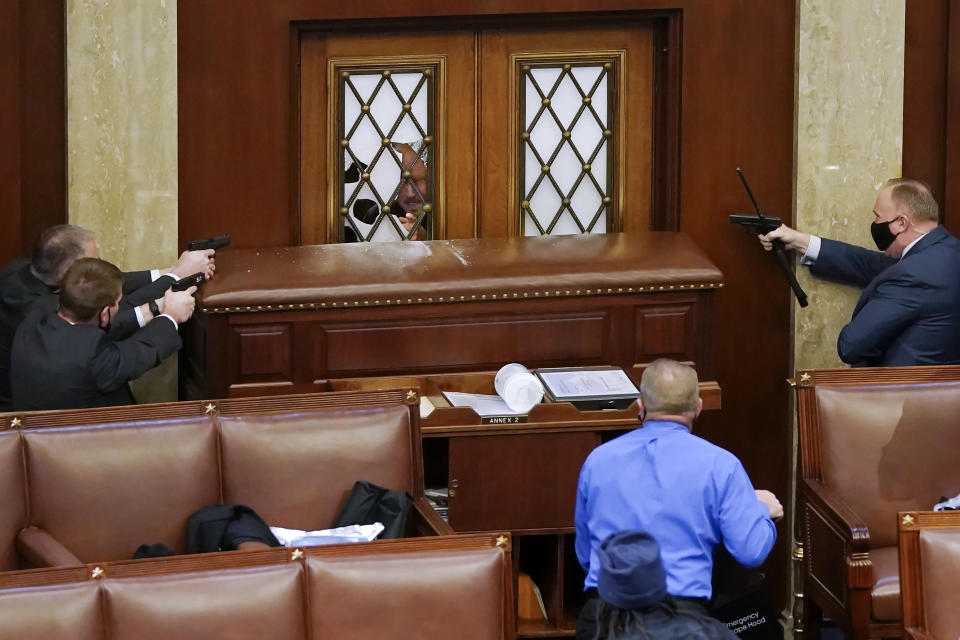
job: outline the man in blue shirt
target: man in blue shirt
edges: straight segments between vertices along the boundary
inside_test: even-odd
[[[722,543],[736,561],[749,568],[762,564],[776,540],[776,529],[772,519],[783,516],[783,508],[772,492],[755,490],[739,460],[732,454],[690,433],[690,428],[703,407],[695,370],[672,360],[659,359],[645,369],[641,382],[641,403],[642,427],[594,449],[582,466],[578,487],[575,517],[577,558],[586,572],[585,589],[590,596],[578,621],[577,638],[593,638],[596,604],[595,592],[600,563],[597,554],[601,542],[614,532],[639,529],[651,534],[659,543],[670,596],[706,603],[710,597],[714,547]]]

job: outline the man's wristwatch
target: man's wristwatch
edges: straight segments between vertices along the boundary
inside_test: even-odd
[[[148,305],[149,309],[153,317],[158,317],[161,313],[158,305],[155,300],[149,300]]]

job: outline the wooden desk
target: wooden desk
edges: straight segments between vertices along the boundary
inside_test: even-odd
[[[426,486],[448,489],[448,522],[457,533],[510,531],[514,539],[514,580],[520,572],[528,574],[541,590],[548,616],[546,620],[517,619],[518,637],[568,637],[574,634],[576,617],[582,605],[583,573],[574,553],[574,507],[579,471],[588,454],[600,444],[640,425],[638,403],[622,410],[579,411],[570,403],[545,403],[534,406],[519,424],[485,424],[471,408],[450,407],[442,395],[443,390],[493,394],[494,371],[473,373],[330,380],[323,385],[325,390],[334,391],[402,388],[427,398],[435,409],[421,418]],[[720,409],[720,388],[712,381],[700,384],[705,411]],[[639,370],[631,370],[631,377],[639,385]]]
[[[217,252],[217,278],[201,287],[199,311],[184,327],[185,346],[181,356],[181,398],[195,398],[312,392],[333,378],[492,370],[511,360],[533,367],[615,364],[631,370],[662,356],[695,363],[703,379],[712,379],[710,337],[712,293],[722,285],[722,274],[685,234],[670,232],[523,238],[489,238],[443,241],[311,246]]]

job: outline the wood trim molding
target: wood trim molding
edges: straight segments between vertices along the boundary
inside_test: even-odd
[[[547,299],[552,298],[601,295],[620,295],[649,292],[720,289],[724,287],[723,281],[715,283],[684,283],[665,285],[656,285],[578,290],[568,289],[559,289],[530,292],[505,292],[485,294],[453,295],[421,298],[371,299],[359,299],[336,302],[297,303],[289,304],[212,307],[203,309],[204,313],[215,314],[249,312],[289,311],[324,308],[354,308],[425,304],[469,302],[491,300]]]

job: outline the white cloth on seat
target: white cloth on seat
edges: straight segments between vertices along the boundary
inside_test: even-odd
[[[377,522],[369,525],[350,525],[332,529],[307,531],[277,527],[270,527],[271,532],[283,546],[288,547],[317,546],[344,543],[369,542],[375,539],[385,528],[382,523]]]

